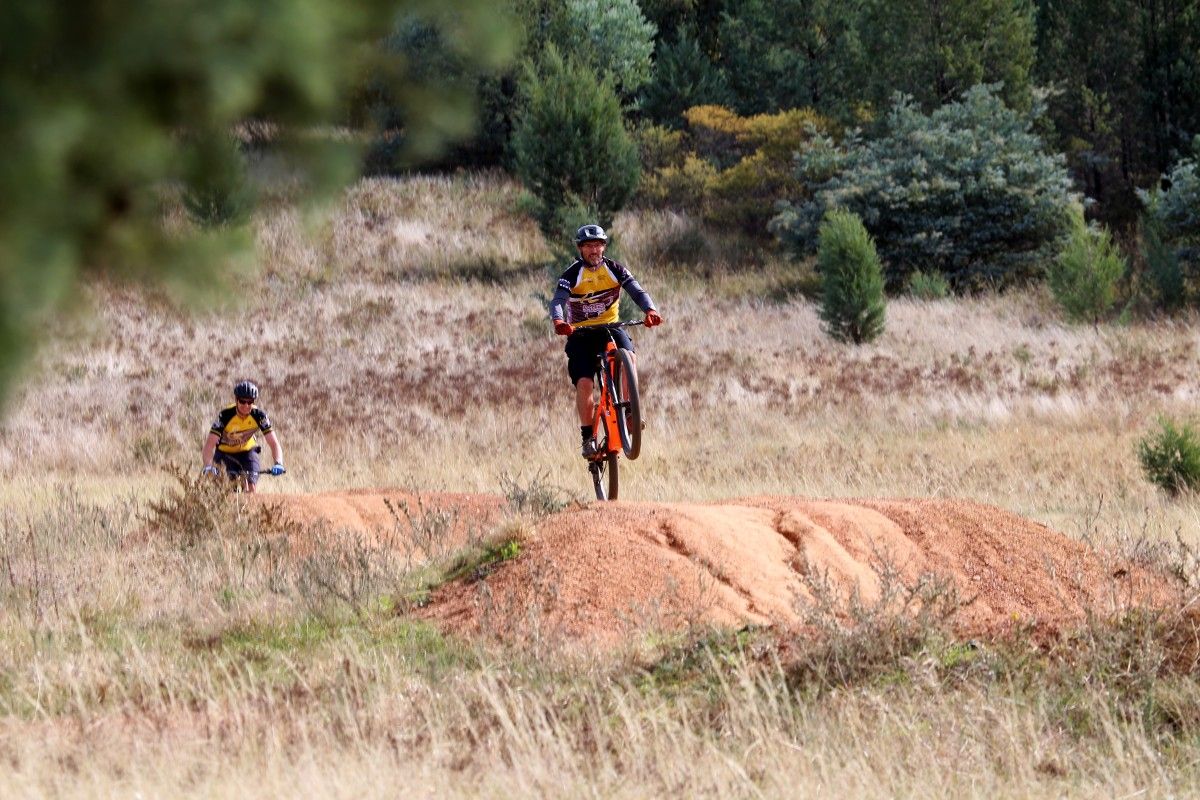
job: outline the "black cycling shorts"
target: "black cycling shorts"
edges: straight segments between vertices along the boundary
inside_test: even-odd
[[[568,373],[574,386],[582,378],[591,378],[596,374],[597,360],[604,352],[609,341],[615,341],[618,347],[632,352],[636,352],[631,340],[624,329],[589,329],[585,327],[579,328],[567,338],[565,349],[568,359]]]
[[[229,453],[218,450],[214,456],[214,464],[224,466],[228,475],[232,480],[244,476],[252,484],[257,484],[260,471],[260,465],[259,448],[255,448],[248,451],[233,453]]]

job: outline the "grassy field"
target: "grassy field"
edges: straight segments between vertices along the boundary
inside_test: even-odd
[[[202,438],[236,378],[255,377],[285,449],[289,475],[263,491],[311,492],[372,486],[512,495],[515,487],[541,487],[559,501],[588,497],[561,344],[546,322],[551,250],[517,208],[519,190],[494,175],[363,181],[324,219],[280,208],[256,220],[260,269],[210,310],[185,314],[166,298],[103,284],[87,289],[88,316],[54,327],[0,434],[0,797],[413,796],[1053,797],[1188,796],[1200,793],[1200,699],[1191,616],[1172,614],[1101,620],[1060,641],[957,642],[937,626],[871,615],[856,629],[817,643],[783,640],[767,631],[709,632],[631,642],[627,651],[599,656],[537,641],[518,651],[445,638],[402,611],[415,565],[345,546],[301,557],[281,549],[280,521],[186,492],[169,468],[197,473]],[[1200,530],[1196,498],[1168,499],[1143,479],[1134,450],[1160,415],[1191,418],[1200,388],[1195,317],[1090,327],[1066,326],[1041,292],[889,304],[887,334],[868,347],[837,345],[822,335],[805,268],[707,238],[681,216],[646,212],[617,219],[620,254],[656,298],[668,324],[636,335],[649,425],[641,458],[623,471],[624,499],[706,501],[761,493],[829,497],[965,497],[996,504],[1088,541],[1191,577]],[[537,514],[512,507],[502,525],[536,536]]]

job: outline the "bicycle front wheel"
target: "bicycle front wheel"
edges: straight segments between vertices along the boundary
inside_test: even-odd
[[[616,453],[609,453],[605,458],[590,462],[589,467],[597,500],[616,500],[618,496],[619,482],[618,457]]]
[[[640,393],[631,355],[627,350],[619,349],[616,352],[616,361],[612,385],[613,402],[616,409],[618,430],[624,455],[631,460],[636,459],[640,453],[642,426],[640,411]]]

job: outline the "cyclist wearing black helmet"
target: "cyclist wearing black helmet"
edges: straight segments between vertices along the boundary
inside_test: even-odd
[[[651,298],[625,266],[603,255],[609,238],[601,225],[587,224],[578,229],[575,240],[580,255],[560,277],[550,305],[550,316],[556,333],[568,337],[565,349],[568,359],[568,372],[576,390],[576,403],[580,422],[584,457],[592,457],[593,376],[597,359],[603,352],[610,336],[599,331],[588,331],[589,327],[617,322],[620,293],[623,288],[645,314],[644,324],[653,327],[663,322]],[[623,329],[614,329],[611,334],[618,347],[634,352],[632,341]]]
[[[247,491],[254,492],[260,472],[259,454],[262,448],[256,440],[256,435],[261,433],[274,458],[274,465],[268,472],[277,476],[284,473],[282,448],[266,413],[256,405],[259,394],[258,387],[252,381],[240,381],[234,387],[235,404],[222,409],[211,427],[203,447],[203,474],[217,475],[217,465],[223,466],[231,479],[244,478]]]

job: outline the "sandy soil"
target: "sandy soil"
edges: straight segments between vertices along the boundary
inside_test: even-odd
[[[995,507],[964,500],[914,499],[813,500],[790,497],[752,497],[711,504],[595,503],[541,519],[518,556],[482,578],[466,578],[438,589],[420,615],[453,633],[509,639],[550,638],[611,647],[648,631],[677,631],[693,625],[742,626],[748,624],[801,627],[817,594],[872,603],[887,589],[935,576],[965,602],[955,621],[963,635],[998,634],[1019,625],[1053,632],[1079,624],[1090,614],[1103,615],[1138,604],[1169,605],[1177,601],[1177,588],[1165,577],[1128,564],[1027,519]],[[504,516],[504,499],[487,495],[413,495],[398,491],[355,491],[302,496],[269,495],[299,521],[327,523],[397,547],[398,538],[422,531],[422,520],[441,531],[436,549],[443,552],[496,525]]]

